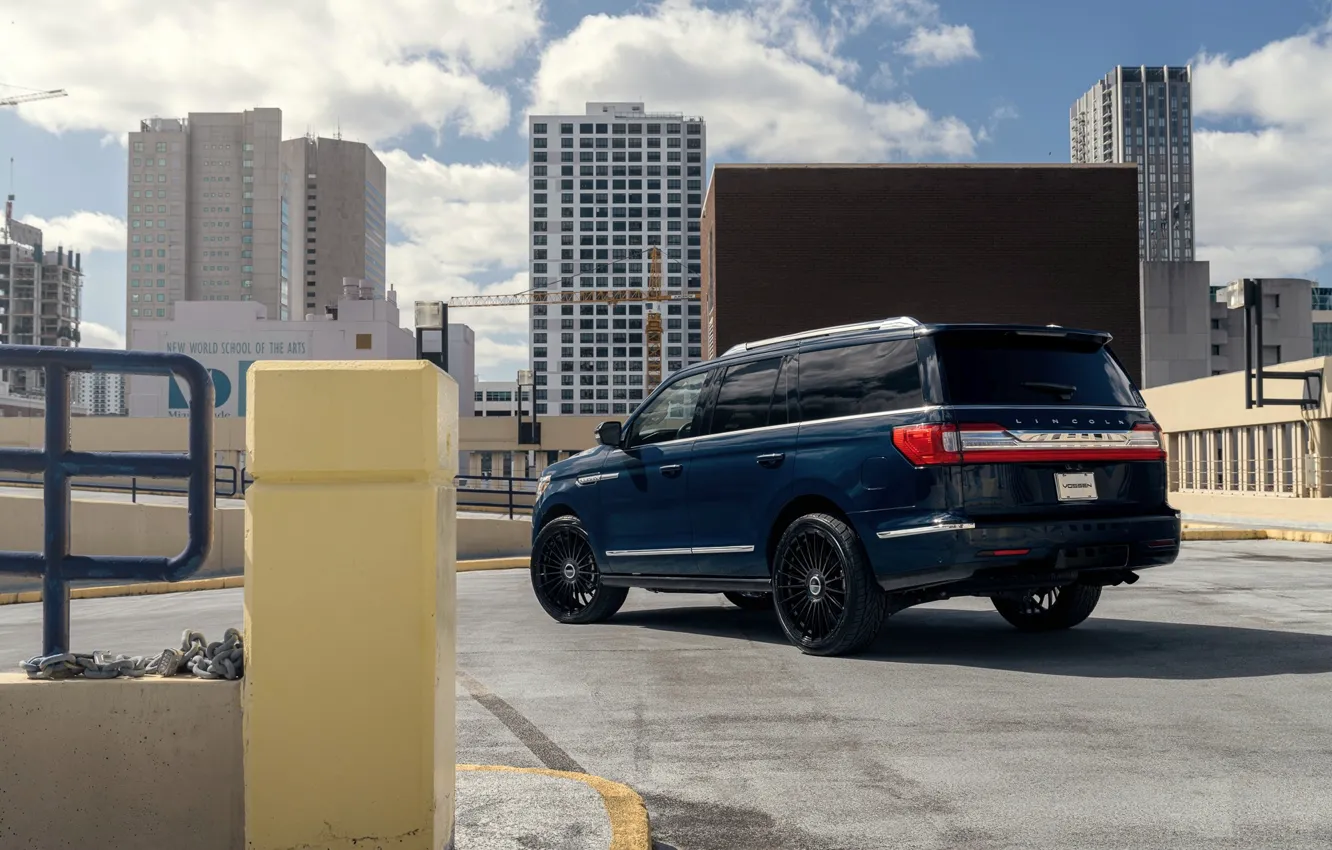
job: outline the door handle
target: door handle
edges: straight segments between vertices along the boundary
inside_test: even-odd
[[[756,460],[759,465],[768,468],[777,468],[783,463],[785,457],[784,453],[771,453],[757,456]]]
[[[680,464],[662,465],[659,469],[662,475],[672,478],[680,475],[683,468]]]

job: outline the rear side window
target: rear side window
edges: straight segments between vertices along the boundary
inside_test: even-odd
[[[936,334],[935,345],[942,366],[947,401],[955,405],[1052,405],[1136,407],[1142,404],[1128,377],[1106,348],[1095,342],[1057,336],[1024,336],[1011,332],[955,331]]]
[[[718,391],[709,433],[725,433],[786,423],[786,406],[785,377],[782,370],[783,358],[779,357],[735,365],[728,368]]]
[[[808,421],[913,408],[924,405],[915,339],[906,339],[800,352],[798,374],[801,421]]]

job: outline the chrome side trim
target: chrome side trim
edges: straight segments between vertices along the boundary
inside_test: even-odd
[[[698,555],[705,554],[740,554],[753,552],[755,548],[753,545],[736,545],[732,546],[695,547],[691,550],[692,554]]]
[[[969,522],[953,522],[951,523],[942,523],[926,526],[911,527],[878,532],[876,536],[881,539],[888,539],[940,532],[971,530],[975,528],[975,523]]]
[[[754,552],[754,545],[736,545],[731,546],[680,548],[645,549],[633,550],[608,550],[605,554],[609,557],[639,557],[689,555],[718,554],[741,554]]]
[[[581,476],[575,479],[575,483],[579,486],[587,486],[598,483],[601,481],[610,480],[617,478],[619,474],[617,471],[612,473],[608,473],[592,474]]]

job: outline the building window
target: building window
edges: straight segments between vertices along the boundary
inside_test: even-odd
[[[366,333],[357,333],[355,339],[355,346],[357,350],[370,350],[372,347],[372,334]]]

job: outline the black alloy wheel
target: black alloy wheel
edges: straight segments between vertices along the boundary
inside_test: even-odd
[[[991,602],[1003,618],[1020,631],[1033,632],[1044,632],[1072,628],[1087,619],[1096,607],[1102,592],[1101,586],[1075,583],[1066,586],[1044,588],[1027,592],[1019,596],[993,597]]]
[[[808,514],[797,519],[784,531],[775,551],[773,569],[774,604],[783,630],[790,641],[807,654],[825,656],[848,654],[863,648],[877,636],[887,615],[887,596],[877,584],[863,548],[854,530],[841,519],[827,514]]]
[[[766,592],[724,592],[724,597],[734,605],[744,610],[755,611],[771,611],[773,607],[773,594]]]
[[[532,585],[538,602],[553,619],[567,624],[585,624],[603,621],[617,612],[627,598],[628,588],[603,586],[591,541],[580,520],[573,516],[563,516],[552,520],[542,528],[533,546],[530,570]]]

